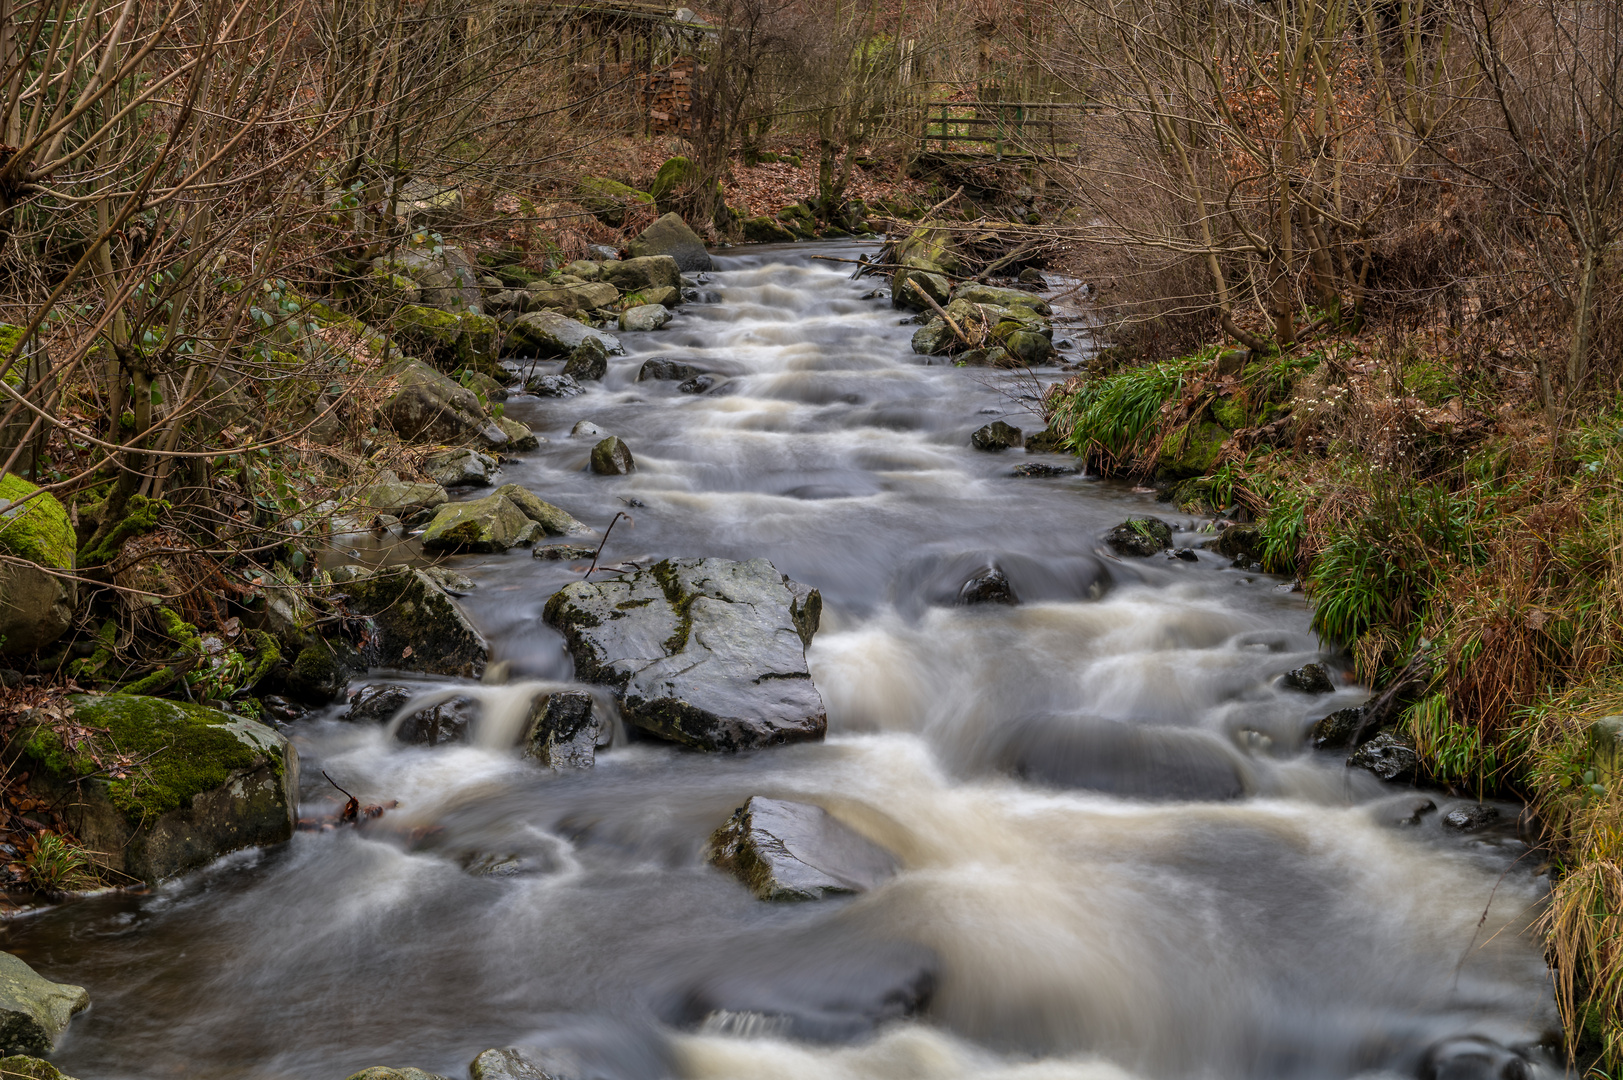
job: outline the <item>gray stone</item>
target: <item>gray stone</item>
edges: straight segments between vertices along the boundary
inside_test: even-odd
[[[463,196],[457,187],[428,180],[409,180],[401,186],[396,198],[396,215],[402,223],[408,226],[437,226],[455,224],[464,207]]]
[[[367,575],[345,585],[352,611],[370,616],[380,632],[372,647],[376,650],[376,666],[469,678],[481,676],[488,658],[488,645],[444,588],[424,571],[402,567]]]
[[[1244,760],[1232,744],[1208,731],[1170,726],[1148,725],[1082,716],[1059,715],[1019,718],[1005,722],[989,736],[993,764],[1028,781],[1061,787],[1094,790],[1126,798],[1214,801],[1240,799],[1247,794],[1250,784]]]
[[[693,365],[666,357],[654,357],[644,362],[638,373],[638,381],[660,380],[665,381],[681,381],[693,378],[701,372]]]
[[[575,320],[551,311],[534,311],[516,318],[509,329],[503,348],[503,353],[523,356],[552,357],[570,356],[586,339],[598,340],[608,355],[621,355],[625,352],[617,338]]]
[[[490,486],[499,464],[494,457],[471,449],[464,448],[430,454],[423,460],[422,471],[441,487],[466,486]]]
[[[713,270],[714,266],[701,238],[675,213],[668,213],[657,220],[627,245],[627,252],[631,259],[655,256],[671,256],[681,271],[696,272]]]
[[[530,393],[545,397],[566,398],[585,393],[586,389],[572,376],[560,374],[545,374],[530,377],[525,384],[525,390]]]
[[[1037,315],[1048,316],[1052,314],[1051,306],[1039,297],[1023,291],[970,282],[965,282],[951,292],[951,300],[1005,308],[1025,308]]]
[[[202,706],[129,694],[71,696],[76,724],[105,732],[103,745],[140,763],[139,770],[126,778],[111,779],[103,761],[92,756],[82,744],[69,749],[58,734],[45,726],[13,741],[12,750],[27,764],[29,792],[63,808],[68,829],[114,874],[152,883],[200,867],[234,850],[285,841],[292,836],[298,803],[298,754],[288,740],[266,725]]]
[[[992,603],[1011,605],[1017,604],[1018,600],[1006,575],[999,568],[993,567],[983,573],[969,580],[961,587],[958,600],[960,604],[969,605]]]
[[[601,264],[597,261],[585,260],[574,260],[562,268],[563,274],[579,278],[584,281],[593,281],[598,279],[602,270]]]
[[[650,290],[662,288],[681,289],[681,268],[677,260],[669,255],[640,256],[613,263],[603,264],[602,277],[624,293],[646,293]]]
[[[704,373],[695,376],[679,384],[678,391],[684,394],[701,394],[706,392],[716,385],[718,380],[714,375]]]
[[[822,737],[826,727],[825,708],[806,667],[805,650],[815,632],[822,607],[819,593],[791,583],[765,560],[671,559],[615,580],[576,582],[564,587],[547,602],[545,620],[563,632],[579,679],[610,686],[619,697],[626,722],[657,735],[701,749],[730,751]]]
[[[1474,831],[1499,821],[1500,813],[1496,807],[1478,804],[1458,807],[1447,812],[1442,819],[1445,826],[1460,831]]]
[[[1128,519],[1108,532],[1105,537],[1106,544],[1118,555],[1133,557],[1146,557],[1171,547],[1172,529],[1167,523],[1155,517],[1145,516]]]
[[[478,1055],[470,1065],[470,1080],[574,1080],[560,1074],[550,1073],[523,1051],[514,1047],[487,1050]]]
[[[514,452],[519,452],[536,450],[544,440],[539,437],[527,426],[508,417],[496,417],[496,423],[507,436],[509,441],[504,449]]]
[[[347,722],[384,724],[403,708],[417,692],[410,687],[397,684],[369,684],[350,695],[348,708],[340,717]]]
[[[1023,435],[1022,430],[1003,421],[995,421],[975,431],[971,436],[970,443],[975,449],[994,452],[1010,449],[1019,449],[1023,444]]]
[[[937,317],[932,319],[913,334],[911,341],[911,348],[916,354],[933,356],[947,354],[958,342],[957,337],[943,319]]]
[[[532,725],[525,741],[525,755],[554,770],[590,768],[595,764],[595,751],[602,725],[595,714],[592,696],[584,691],[558,691],[538,700],[532,712]]]
[[[1353,752],[1346,763],[1350,766],[1365,769],[1388,782],[1414,779],[1417,774],[1420,759],[1412,742],[1407,735],[1388,729],[1379,733]]]
[[[494,493],[481,499],[447,504],[440,507],[420,537],[423,550],[433,552],[499,552],[532,541],[536,530],[531,520],[510,500],[501,493]]]
[[[609,353],[601,341],[588,337],[572,350],[563,370],[563,375],[579,381],[601,381],[607,373]]]
[[[619,321],[620,330],[628,332],[650,332],[660,329],[670,321],[672,314],[667,308],[659,304],[645,304],[629,308],[620,314]]]
[[[532,557],[539,559],[559,561],[590,560],[596,555],[597,549],[589,546],[569,544],[537,544],[532,551]]]
[[[895,874],[899,864],[891,854],[832,817],[820,806],[754,796],[711,836],[708,861],[738,877],[759,899],[773,901],[819,900],[827,896],[871,891]]]
[[[586,420],[580,420],[571,428],[570,438],[601,438],[603,434],[602,430],[593,422]]]
[[[462,251],[453,247],[445,247],[437,254],[427,251],[403,250],[380,262],[381,268],[403,274],[420,286],[419,304],[427,307],[456,312],[467,311],[477,313],[481,311],[481,294],[477,269]]]
[[[1378,727],[1367,723],[1367,710],[1363,705],[1333,712],[1315,722],[1310,733],[1310,745],[1317,749],[1337,749],[1346,747],[1351,744],[1360,744],[1378,733]]]
[[[0,654],[20,654],[33,652],[57,641],[72,624],[76,589],[71,581],[52,575],[37,567],[14,564],[0,564]]]
[[[414,1067],[402,1067],[372,1066],[350,1076],[347,1080],[451,1080],[439,1074],[433,1074]]]
[[[470,729],[477,717],[477,707],[472,699],[460,696],[421,709],[403,717],[394,734],[395,740],[410,745],[436,746],[467,741]]]
[[[495,493],[508,499],[531,521],[540,526],[543,534],[551,536],[580,535],[590,533],[590,528],[560,508],[543,500],[527,489],[517,484],[508,484],[497,488]]]
[[[635,469],[635,461],[629,449],[623,441],[616,436],[609,436],[596,444],[592,451],[590,461],[591,471],[601,475],[627,475]]]
[[[1333,693],[1335,688],[1323,666],[1316,663],[1309,663],[1299,668],[1290,670],[1280,677],[1280,686],[1284,689],[1311,695],[1319,695]]]
[[[48,1054],[52,1051],[55,1041],[67,1027],[73,1015],[87,1007],[90,1001],[87,991],[81,987],[53,982],[38,974],[22,960],[9,953],[0,953],[0,1053]]]
[[[507,434],[489,416],[475,393],[418,360],[407,358],[388,371],[395,386],[379,408],[381,419],[405,439],[455,445],[471,443],[488,447],[504,447],[509,441]]]
[[[427,515],[449,499],[444,488],[437,483],[400,482],[392,471],[386,470],[379,474],[379,478],[359,491],[356,495],[358,505],[375,514],[389,514],[407,522]]]
[[[902,268],[894,274],[892,282],[892,302],[894,307],[919,311],[933,310],[926,298],[943,308],[951,300],[951,285],[946,277],[922,268]]]

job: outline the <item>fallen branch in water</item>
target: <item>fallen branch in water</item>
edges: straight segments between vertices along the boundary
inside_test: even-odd
[[[906,287],[911,289],[927,303],[946,323],[960,341],[967,347],[974,348],[973,344],[951,316],[931,297],[910,278],[905,283]]]
[[[589,579],[591,573],[597,569],[599,557],[614,526],[622,517],[634,526],[634,522],[630,515],[622,511],[617,513],[608,526],[593,558],[592,563],[583,577],[583,581]]]

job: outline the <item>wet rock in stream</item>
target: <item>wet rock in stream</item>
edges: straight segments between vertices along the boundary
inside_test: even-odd
[[[959,592],[959,603],[966,605],[991,604],[1017,605],[1018,600],[1006,575],[998,568],[992,567],[982,574],[967,581]]]
[[[638,373],[638,381],[682,381],[694,378],[700,373],[699,369],[688,363],[665,357],[654,357],[644,362]]]
[[[0,1077],[4,1077],[8,1080],[75,1080],[65,1075],[49,1062],[31,1056],[15,1055],[0,1059]]]
[[[56,1040],[67,1028],[73,1016],[90,1005],[89,993],[82,987],[52,982],[40,975],[21,959],[9,953],[0,952],[0,1053],[50,1054]],[[0,1071],[0,1076],[18,1075]]]
[[[352,610],[371,617],[381,633],[374,643],[377,666],[462,677],[476,677],[482,674],[490,651],[482,634],[473,627],[449,593],[426,572],[404,567],[358,576],[343,586]]]
[[[996,452],[1011,449],[1019,449],[1023,444],[1022,430],[1003,421],[996,421],[977,429],[972,435],[970,441],[974,449],[991,452]]]
[[[1421,1080],[1533,1080],[1537,1074],[1529,1061],[1520,1054],[1487,1039],[1475,1035],[1447,1040],[1432,1047],[1426,1052],[1420,1072]]]
[[[816,630],[821,610],[821,595],[789,581],[765,560],[688,559],[669,559],[616,580],[573,582],[546,603],[545,620],[563,632],[579,680],[611,686],[620,698],[624,720],[644,731],[703,750],[733,751],[807,739],[822,739],[826,725],[825,707],[806,666],[805,650]]]
[[[1311,695],[1319,695],[1333,693],[1335,688],[1322,664],[1310,663],[1299,668],[1293,669],[1281,676],[1279,685],[1284,689]]]
[[[1501,815],[1496,807],[1481,804],[1456,807],[1445,814],[1442,820],[1444,825],[1452,829],[1463,832],[1475,831],[1497,822]]]
[[[1111,529],[1105,536],[1105,543],[1118,555],[1132,557],[1148,557],[1172,546],[1172,531],[1170,525],[1156,517],[1146,516],[1129,519]]]
[[[1316,749],[1340,749],[1356,743],[1360,745],[1378,733],[1378,727],[1367,722],[1368,712],[1364,705],[1333,712],[1315,722],[1310,732],[1309,743]]]
[[[635,460],[628,446],[616,436],[609,436],[596,444],[591,452],[590,461],[591,472],[601,475],[627,475],[635,469]]]
[[[1144,725],[1082,716],[1027,717],[1001,726],[992,736],[983,754],[990,765],[1033,782],[1067,788],[1081,788],[1130,798],[1214,801],[1240,799],[1252,787],[1244,760],[1236,749],[1212,733],[1199,729]]]
[[[897,862],[892,855],[837,820],[820,806],[753,796],[710,839],[707,861],[737,876],[759,899],[773,901],[818,900],[830,895],[864,892],[876,887],[896,872]]]
[[[549,1072],[518,1048],[510,1047],[487,1050],[478,1055],[469,1066],[471,1080],[575,1080]]]
[[[372,1066],[351,1075],[347,1080],[451,1080],[439,1074],[430,1073],[414,1067],[402,1067]]]
[[[564,374],[542,374],[531,376],[525,383],[526,392],[544,397],[565,398],[585,393],[586,389],[574,377]]]
[[[555,770],[589,768],[595,765],[595,752],[601,731],[601,724],[596,714],[591,694],[582,691],[558,691],[538,701],[525,742],[525,756]]]
[[[1418,772],[1419,760],[1413,741],[1406,735],[1390,729],[1380,732],[1353,752],[1347,761],[1348,766],[1366,769],[1381,779],[1390,782],[1412,780]]]

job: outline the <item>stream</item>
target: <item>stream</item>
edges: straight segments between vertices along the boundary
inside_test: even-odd
[[[760,557],[823,594],[825,612],[807,662],[829,712],[827,741],[724,756],[620,738],[583,772],[551,774],[493,738],[432,748],[400,745],[379,726],[344,723],[334,708],[294,723],[307,815],[333,806],[322,769],[365,802],[400,801],[376,827],[301,834],[278,849],[242,853],[146,893],[93,895],[8,924],[5,945],[49,978],[87,986],[93,999],[52,1060],[79,1079],[339,1080],[370,1064],[411,1065],[457,1078],[489,1046],[538,1046],[574,1080],[835,1080],[1516,1077],[1559,1074],[1549,1035],[1559,1027],[1534,922],[1547,885],[1505,805],[1498,826],[1462,833],[1441,820],[1464,800],[1387,784],[1305,744],[1311,721],[1368,696],[1328,661],[1339,689],[1317,698],[1278,687],[1281,673],[1322,658],[1301,593],[1203,550],[1195,562],[1104,555],[1102,533],[1132,514],[1161,515],[1191,547],[1205,524],[1127,486],[1078,474],[1019,478],[1017,464],[1071,459],[972,450],[969,433],[997,418],[1035,432],[1041,383],[1061,376],[957,367],[910,353],[911,325],[841,262],[872,246],[801,244],[720,256],[707,284],[723,302],[686,306],[664,331],[627,335],[605,381],[573,399],[512,397],[506,411],[550,440],[500,472],[600,530],[621,510],[604,562],[677,556]],[[702,858],[708,836],[752,794],[816,803],[895,854],[902,871],[871,893],[803,904],[766,904]],[[514,679],[568,680],[571,662],[541,608],[584,567],[516,551],[446,561],[477,584],[461,602]],[[587,472],[593,437],[570,436],[581,419],[627,440],[639,467],[625,478]],[[687,360],[723,379],[701,396],[635,377],[652,355]],[[963,583],[995,565],[1020,603],[957,605]]]

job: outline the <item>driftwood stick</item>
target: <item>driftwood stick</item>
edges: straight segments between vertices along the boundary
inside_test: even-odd
[[[960,341],[967,347],[974,348],[973,344],[956,322],[940,305],[912,280],[908,279],[905,283],[906,287],[910,288],[928,304],[946,323]]]

